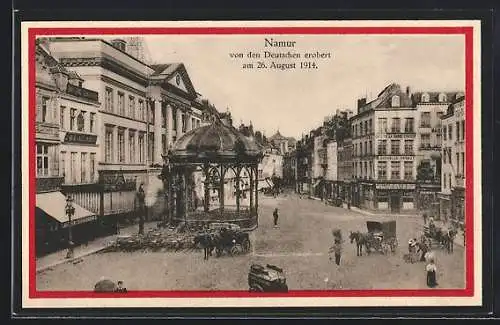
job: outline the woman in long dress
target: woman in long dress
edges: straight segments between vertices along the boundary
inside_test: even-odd
[[[427,264],[426,269],[427,286],[431,288],[438,286],[436,277],[437,269],[433,258],[431,258],[429,262],[429,264]]]

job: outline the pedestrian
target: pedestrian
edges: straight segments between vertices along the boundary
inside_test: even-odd
[[[334,240],[334,245],[330,248],[329,253],[334,252],[335,258],[335,264],[340,267],[342,249],[341,240],[341,239],[336,237]]]
[[[424,262],[426,261],[425,256],[429,250],[425,242],[424,241],[420,241],[418,244],[418,248],[417,253],[421,252],[420,262]]]
[[[126,293],[127,291],[128,290],[124,287],[123,286],[123,281],[119,280],[117,283],[117,289],[116,287],[115,292]]]
[[[426,278],[427,286],[431,288],[433,288],[437,286],[438,285],[436,276],[437,270],[437,268],[434,262],[434,258],[432,258],[429,260],[429,264],[427,264],[426,269]]]
[[[425,212],[423,215],[424,225],[427,224],[427,215]]]
[[[278,225],[278,208],[275,208],[273,214],[274,227],[277,227]]]

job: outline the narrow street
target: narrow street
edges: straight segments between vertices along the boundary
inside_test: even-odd
[[[232,257],[225,256],[203,260],[203,251],[156,253],[99,253],[84,257],[82,262],[76,264],[68,263],[55,266],[37,274],[37,290],[92,290],[95,283],[103,276],[115,280],[122,280],[129,290],[247,290],[247,275],[251,263],[270,263],[284,268],[290,290],[353,289],[425,289],[425,263],[408,264],[403,261],[403,256],[407,251],[407,239],[420,235],[422,219],[416,216],[396,216],[399,246],[395,254],[385,255],[374,253],[357,257],[355,245],[349,242],[349,231],[366,231],[366,220],[384,221],[392,219],[362,214],[351,210],[324,205],[321,201],[302,198],[294,194],[284,194],[277,198],[261,196],[259,226],[251,235],[252,247],[250,254]],[[455,253],[449,254],[441,249],[436,250],[439,288],[463,288],[465,283],[464,276],[464,248],[455,244]],[[334,240],[331,233],[334,228],[341,228],[344,242],[341,266],[337,267],[329,258],[328,250]],[[279,210],[279,229],[272,226],[272,211],[276,206]]]

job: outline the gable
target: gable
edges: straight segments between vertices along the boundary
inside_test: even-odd
[[[189,93],[188,89],[185,83],[183,76],[179,72],[175,72],[172,77],[168,80],[168,83],[177,88],[180,89],[185,92]]]

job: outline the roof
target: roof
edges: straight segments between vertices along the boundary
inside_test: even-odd
[[[232,126],[226,125],[222,122],[216,119],[212,124],[200,127],[190,131],[181,137],[175,144],[168,157],[171,161],[176,162],[180,161],[197,163],[202,162],[231,161],[243,160],[243,162],[258,161],[262,155],[261,149],[254,137],[248,137],[244,135]]]
[[[151,67],[154,71],[152,74],[152,76],[164,75],[169,75],[173,72],[174,72],[176,68],[180,66],[180,63],[168,63],[164,64],[157,64],[151,65]]]
[[[446,92],[428,91],[421,91],[417,92],[412,93],[412,99],[415,104],[421,103],[425,103],[422,100],[422,96],[423,94],[427,94],[429,95],[429,99],[426,103],[440,103],[439,100],[439,95],[441,94],[445,94],[447,98],[447,100],[443,103],[449,103],[457,99],[458,98],[463,97],[463,92],[461,91]]]
[[[275,134],[270,137],[269,138],[270,141],[277,140],[288,140],[288,138],[284,137],[279,131],[279,129]]]

